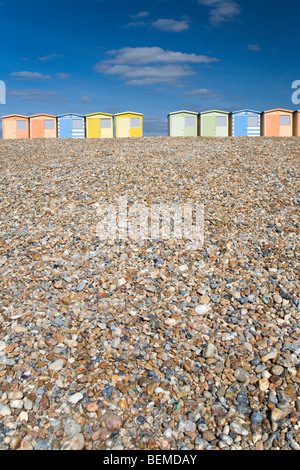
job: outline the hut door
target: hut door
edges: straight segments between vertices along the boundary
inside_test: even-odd
[[[279,136],[280,134],[280,116],[276,115],[268,115],[270,116],[266,116],[266,135],[269,136]]]
[[[130,137],[130,118],[119,118],[118,121],[118,136],[121,137]]]
[[[17,136],[16,125],[16,121],[8,120],[7,121],[5,124],[5,134],[11,139],[15,139]]]
[[[60,122],[60,137],[63,138],[70,138],[72,135],[72,120],[68,118],[66,119],[61,119]]]
[[[216,116],[215,121],[216,119],[216,128],[215,135],[218,136],[224,136],[224,128],[226,128],[227,124],[227,117],[225,116]]]
[[[98,118],[92,118],[88,120],[88,137],[93,138],[100,138],[100,119]]]
[[[35,119],[37,120],[33,120],[31,126],[31,133],[32,133],[31,137],[36,138],[40,138],[44,137],[44,120],[42,119]]]
[[[26,138],[28,137],[28,133],[27,122],[26,120],[17,120],[16,123],[16,134],[17,138]]]
[[[235,116],[234,135],[239,136],[247,136],[247,116]]]
[[[202,127],[203,136],[215,136],[216,134],[216,121],[215,116],[205,116],[203,119],[203,129]]]
[[[112,120],[109,118],[102,118],[101,121],[101,138],[108,138],[112,137]]]

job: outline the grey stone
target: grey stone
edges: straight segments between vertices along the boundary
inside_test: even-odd
[[[253,410],[251,414],[251,415],[250,419],[252,424],[259,424],[263,421],[264,417],[264,414],[258,410]]]
[[[249,400],[247,396],[244,392],[240,392],[237,396],[237,400],[239,403],[239,404],[243,405],[247,405],[249,404]]]
[[[195,432],[196,430],[196,426],[195,422],[188,420],[180,420],[178,424],[178,426],[177,431],[180,432],[186,432],[184,431]]]
[[[78,284],[76,288],[77,293],[78,292],[82,291],[85,287],[87,283],[87,281],[82,281],[79,283]]]
[[[113,386],[109,386],[105,388],[102,392],[102,394],[105,399],[109,399],[111,396],[115,388]]]
[[[230,430],[239,435],[246,436],[248,436],[249,432],[249,431],[244,428],[243,426],[236,422],[231,422],[230,425]]]
[[[228,445],[232,445],[234,441],[233,440],[230,436],[224,433],[221,433],[219,437],[222,441],[223,441]]]
[[[55,325],[56,323],[56,325],[61,327],[65,325],[65,323],[62,319],[58,318],[55,318],[53,322]]]
[[[45,451],[52,450],[52,446],[50,442],[47,440],[39,440],[41,441],[37,441],[34,445],[34,450],[43,450]]]
[[[208,442],[202,438],[200,437],[196,437],[194,441],[194,443],[196,446],[200,446],[205,450],[213,450],[213,446]]]
[[[242,369],[237,369],[234,374],[236,378],[239,382],[246,382],[249,378],[249,373],[246,371]]]

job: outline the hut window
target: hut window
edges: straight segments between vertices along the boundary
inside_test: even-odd
[[[44,129],[54,129],[54,120],[45,120],[44,123]]]
[[[22,120],[17,120],[17,130],[26,130],[27,128],[27,124],[25,120],[24,121]]]
[[[194,127],[195,125],[195,117],[185,117],[185,127]]]
[[[281,115],[280,118],[280,125],[290,125],[290,116],[286,115]]]
[[[101,128],[111,128],[111,120],[109,119],[104,118],[106,119],[101,119]]]
[[[257,127],[258,125],[258,117],[256,116],[249,116],[248,119],[248,126],[251,127]]]
[[[82,120],[80,119],[73,119],[72,122],[72,129],[82,129]]]
[[[133,128],[139,128],[140,126],[140,118],[130,118],[130,126]]]
[[[217,127],[226,126],[227,120],[225,116],[224,117],[222,116],[217,116],[216,119],[216,125]]]

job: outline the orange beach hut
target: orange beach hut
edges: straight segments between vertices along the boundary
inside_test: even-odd
[[[13,115],[2,116],[2,129],[3,139],[16,139],[29,138],[29,121],[28,117],[21,115],[15,114]]]
[[[262,116],[262,135],[267,136],[275,136],[288,137],[293,136],[293,111],[279,108],[277,109],[269,110],[264,112]]]
[[[38,115],[33,115],[29,117],[30,127],[30,138],[57,138],[57,127],[56,116],[47,114],[36,114]]]

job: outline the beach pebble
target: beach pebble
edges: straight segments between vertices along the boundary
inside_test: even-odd
[[[298,138],[171,138],[163,136],[119,139],[22,139],[0,140],[0,271],[1,285],[0,308],[0,448],[4,450],[148,450],[154,452],[184,450],[299,450],[299,332],[298,231],[300,150]],[[189,230],[168,234],[192,207],[192,222],[203,212],[204,232],[195,238]],[[138,233],[146,224],[137,207],[150,214],[147,234]],[[162,233],[156,232],[154,209],[163,209],[160,218]],[[116,225],[107,233],[107,215]],[[176,208],[175,219],[169,217]]]

